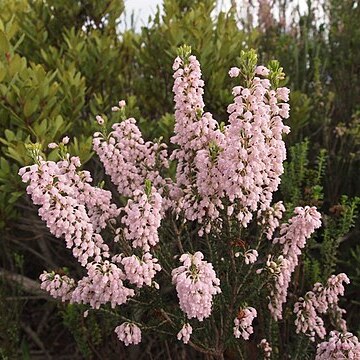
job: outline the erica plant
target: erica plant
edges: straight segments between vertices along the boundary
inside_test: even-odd
[[[285,323],[295,342],[305,341],[317,359],[340,358],[354,359],[360,356],[360,347],[356,337],[347,331],[342,309],[338,306],[339,298],[344,292],[343,282],[350,282],[345,274],[333,275],[325,285],[318,283],[307,294],[298,294],[296,283],[301,255],[307,241],[321,225],[321,215],[315,207],[296,207],[291,218],[283,221],[284,207],[282,201],[274,202],[274,195],[279,186],[286,154],[283,136],[291,130],[284,122],[289,116],[289,90],[281,85],[285,76],[277,61],[271,61],[267,67],[258,65],[255,51],[242,52],[238,66],[230,69],[229,74],[234,80],[233,101],[228,107],[228,121],[220,123],[207,111],[203,101],[204,85],[199,62],[188,47],[183,46],[173,64],[174,76],[175,128],[169,146],[158,141],[145,141],[134,118],[128,117],[125,101],[113,106],[111,116],[96,116],[101,130],[94,134],[93,147],[117,192],[112,193],[92,184],[91,173],[82,169],[79,158],[71,156],[67,150],[68,138],[49,144],[49,148],[58,148],[59,162],[49,161],[36,143],[29,147],[36,164],[22,168],[19,172],[35,205],[39,205],[39,214],[55,237],[62,239],[82,268],[82,278],[46,271],[40,275],[41,287],[64,302],[83,304],[85,318],[91,312],[106,312],[115,320],[114,332],[125,345],[140,344],[143,335],[155,333],[177,339],[198,351],[219,359],[229,356],[275,359],[285,356],[300,358],[299,349],[284,344],[282,330]],[[333,330],[328,342],[323,342],[329,330]],[[112,116],[122,121],[114,123]]]

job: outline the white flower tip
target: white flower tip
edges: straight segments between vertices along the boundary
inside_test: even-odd
[[[62,143],[65,145],[69,143],[70,138],[67,136],[66,136],[62,139]]]

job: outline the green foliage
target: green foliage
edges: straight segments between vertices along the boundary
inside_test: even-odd
[[[334,272],[336,265],[339,260],[338,253],[338,248],[341,243],[347,239],[343,238],[348,234],[349,230],[355,225],[355,221],[357,214],[357,210],[360,203],[360,198],[357,197],[350,199],[346,196],[343,196],[339,204],[333,206],[329,211],[334,215],[331,217],[327,217],[324,219],[325,225],[324,237],[321,246],[320,252],[323,259],[323,269],[322,273],[323,279],[327,278]]]
[[[299,204],[303,205],[307,204],[319,207],[322,203],[324,195],[323,185],[323,181],[326,169],[327,159],[327,154],[324,149],[320,150],[318,155],[313,162],[313,164],[310,164],[309,157],[309,140],[307,139],[304,141],[294,145],[289,149],[289,161],[284,163],[284,173],[282,177],[280,189],[285,201],[288,211],[292,211],[293,208]]]
[[[84,306],[73,304],[67,304],[62,313],[64,324],[72,333],[82,355],[86,358],[91,358],[92,353],[92,349],[102,343],[102,330],[98,322],[94,313],[92,311],[85,319],[83,314],[85,310]]]
[[[19,285],[15,283],[9,283],[6,279],[6,273],[2,271],[0,274],[0,315],[1,313],[0,322],[0,359],[13,359],[18,358],[20,346],[21,347],[23,358],[26,358],[26,350],[24,347],[24,342],[21,333],[21,316],[24,307],[24,303],[16,297],[20,297],[23,293]],[[23,257],[17,253],[13,255],[15,268],[19,273],[23,273]]]
[[[217,115],[220,119],[226,117],[226,106],[231,102],[230,83],[227,72],[230,67],[236,65],[241,49],[252,44],[252,34],[247,34],[238,27],[234,12],[221,13],[215,19],[212,15],[215,5],[215,0],[191,1],[191,7],[181,1],[165,0],[163,8],[163,17],[158,11],[147,27],[142,28],[141,36],[137,38],[136,43],[138,51],[137,60],[142,76],[133,89],[138,98],[143,114],[149,114],[151,118],[158,118],[166,112],[172,112],[173,106],[171,97],[172,81],[172,62],[177,53],[177,48],[185,43],[191,46],[203,67],[203,76],[206,84],[205,95],[205,101],[208,105],[208,110]],[[149,94],[156,94],[156,96],[149,96]],[[158,54],[162,54],[161,59]]]
[[[288,215],[292,212],[293,208],[299,204],[306,205],[313,205],[322,208],[323,226],[323,234],[320,240],[312,239],[304,258],[304,270],[306,282],[302,285],[308,284],[308,286],[318,281],[325,281],[330,275],[334,273],[341,257],[338,250],[341,243],[345,241],[351,228],[355,225],[355,221],[357,217],[357,211],[360,201],[358,197],[350,198],[346,196],[342,196],[339,202],[334,204],[324,203],[324,183],[326,180],[328,156],[325,150],[321,150],[314,160],[312,164],[309,158],[309,140],[304,141],[291,147],[289,160],[284,165],[285,170],[280,188],[287,209]]]
[[[49,159],[54,159],[55,153],[46,150],[48,143],[61,140],[64,135],[75,136],[71,151],[86,163],[92,157],[91,146],[92,140],[90,135],[94,132],[93,120],[104,102],[108,103],[115,102],[121,92],[115,90],[123,87],[124,81],[114,76],[108,77],[108,73],[126,77],[118,51],[119,40],[115,31],[117,20],[123,9],[123,1],[115,0],[105,5],[90,3],[86,1],[74,3],[65,2],[31,2],[23,1],[2,3],[0,21],[0,115],[2,119],[0,130],[0,153],[1,159],[0,184],[3,198],[8,200],[1,203],[0,228],[17,216],[13,205],[20,196],[23,188],[16,176],[19,167],[30,163],[25,147],[30,141],[40,143],[44,152],[49,153]],[[79,26],[86,20],[87,27]]]

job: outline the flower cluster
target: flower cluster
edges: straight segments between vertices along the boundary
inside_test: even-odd
[[[97,187],[94,187],[85,182],[83,188],[79,187],[79,193],[77,197],[78,201],[86,206],[88,215],[91,222],[96,232],[99,232],[107,226],[107,222],[112,219],[116,219],[119,215],[121,209],[117,209],[115,204],[111,204],[111,199],[112,197],[111,192]],[[92,181],[90,175],[86,170],[81,173],[88,176],[86,181]]]
[[[264,358],[266,359],[270,359],[271,358],[272,348],[269,343],[266,339],[262,339],[258,345],[258,347],[262,350],[264,354]]]
[[[185,323],[182,328],[178,334],[177,333],[177,338],[178,340],[182,340],[184,344],[187,344],[189,342],[191,334],[192,334],[192,328],[190,324],[189,323]]]
[[[209,113],[203,113],[203,84],[199,62],[192,56],[176,59],[174,63],[175,79],[173,90],[175,95],[175,134],[170,141],[180,147],[173,153],[172,158],[178,160],[176,190],[178,207],[184,211],[185,219],[196,220],[200,223],[208,222],[205,231],[210,232],[212,222],[218,218],[220,210],[224,208],[222,198],[227,197],[231,204],[231,209],[236,208],[238,219],[245,227],[252,218],[252,212],[259,207],[263,210],[269,209],[272,198],[272,193],[277,190],[283,169],[282,163],[286,156],[285,146],[281,135],[288,132],[289,128],[283,125],[282,120],[289,117],[288,95],[290,90],[283,88],[272,90],[269,78],[270,70],[264,67],[257,67],[255,73],[263,78],[254,76],[248,89],[237,85],[233,90],[234,102],[228,106],[229,124],[221,132],[218,124]],[[233,67],[229,73],[231,77],[237,77],[240,73],[240,69]]]
[[[145,284],[146,285],[151,286],[153,282],[152,280],[157,272],[161,270],[161,266],[157,263],[158,261],[155,257],[154,259],[151,253],[145,253],[140,260],[136,255],[125,257],[121,260],[121,264],[123,265],[126,278],[130,283],[135,285],[140,288]]]
[[[166,145],[149,142],[144,141],[134,118],[130,118],[122,122],[113,125],[113,130],[106,139],[101,133],[96,133],[94,137],[93,144],[94,149],[104,166],[106,174],[110,176],[112,181],[117,187],[119,194],[130,197],[139,189],[143,189],[146,179],[148,179],[158,188],[164,185],[164,181],[160,174],[158,169],[162,167],[168,167]]]
[[[67,276],[65,275],[60,276],[60,275],[53,272],[49,273],[45,271],[40,275],[41,285],[41,289],[42,289],[48,292],[55,298],[59,298],[63,301],[70,300],[72,296],[72,292],[75,286],[75,281]]]
[[[204,113],[203,90],[204,83],[201,77],[200,65],[196,57],[187,55],[183,58],[177,57],[173,66],[175,79],[173,88],[175,105],[175,134],[170,141],[180,147],[171,154],[171,159],[177,160],[176,185],[172,192],[172,197],[179,210],[183,210],[185,218],[191,221],[197,220],[202,224],[206,218],[215,219],[220,215],[216,206],[221,206],[217,191],[221,174],[217,169],[210,155],[210,146],[214,149],[219,147],[223,136],[216,121],[210,113]],[[202,195],[200,200],[196,195],[198,191]],[[211,227],[206,227],[208,233]]]
[[[123,121],[112,126],[111,133],[107,134],[107,120],[99,115],[95,117],[103,132],[94,134],[93,146],[104,166],[105,171],[117,188],[121,201],[126,200],[126,204],[120,210],[112,201],[111,192],[92,185],[91,173],[80,169],[80,159],[66,154],[69,138],[65,137],[60,144],[50,143],[49,148],[58,148],[61,161],[45,161],[39,156],[35,157],[36,164],[19,170],[34,204],[39,205],[39,214],[55,237],[65,239],[66,245],[84,268],[85,276],[77,281],[65,275],[45,272],[40,276],[41,287],[56,298],[73,303],[88,304],[95,310],[107,304],[113,308],[125,303],[145,286],[160,287],[153,279],[162,268],[156,257],[163,260],[164,273],[169,274],[171,250],[175,247],[167,238],[160,250],[159,234],[176,235],[182,254],[179,258],[181,265],[171,271],[172,282],[176,288],[180,308],[187,318],[202,321],[211,315],[215,295],[221,293],[220,281],[211,263],[205,261],[202,252],[184,253],[188,248],[207,249],[220,273],[226,279],[235,305],[244,293],[239,291],[248,279],[263,248],[272,245],[266,241],[250,248],[250,243],[256,236],[249,235],[249,244],[233,240],[248,236],[242,228],[260,225],[260,241],[264,233],[281,251],[276,254],[268,254],[265,266],[257,270],[257,274],[266,273],[266,281],[271,281],[269,310],[276,321],[282,318],[282,307],[286,300],[291,278],[307,240],[321,224],[320,216],[315,207],[296,207],[294,216],[285,224],[279,225],[285,209],[281,201],[272,205],[273,194],[278,188],[286,154],[283,135],[290,131],[282,122],[289,117],[289,89],[276,86],[283,73],[274,65],[256,67],[256,56],[230,69],[229,74],[236,82],[239,76],[245,76],[246,86],[237,85],[232,89],[233,101],[227,108],[229,118],[226,126],[218,123],[209,112],[204,112],[203,87],[200,64],[184,47],[174,62],[175,135],[170,139],[176,148],[168,159],[166,144],[145,142],[134,118],[125,118],[125,100],[112,108]],[[295,304],[297,333],[305,333],[312,339],[325,337],[326,332],[321,314],[328,313],[343,334],[332,332],[330,340],[318,347],[318,359],[345,356],[356,358],[359,346],[356,337],[346,331],[346,324],[342,317],[344,310],[338,307],[339,298],[344,292],[343,283],[350,282],[344,273],[329,278],[325,286],[319,283]],[[223,326],[228,330],[233,318],[233,333],[236,338],[250,339],[257,312],[255,308],[244,305],[236,316],[231,311]],[[117,336],[126,346],[141,342],[141,329],[135,323],[125,322],[114,329]],[[189,340],[193,330],[189,323],[183,324],[176,337],[184,343],[199,346]],[[163,170],[169,167],[169,160],[175,160],[176,179],[164,178]],[[271,357],[272,349],[266,339],[262,339],[258,346],[267,359]],[[242,256],[247,267],[237,263],[228,244],[239,244],[235,257]],[[213,230],[212,234],[194,244],[194,234],[204,235]],[[232,279],[226,267],[226,255],[230,255]],[[159,232],[161,221],[175,226]],[[111,237],[114,243],[106,244],[102,235]],[[216,246],[226,236],[223,247]],[[165,322],[176,323],[169,316]],[[258,217],[249,225],[255,213]]]
[[[295,322],[296,328],[296,332],[299,333],[301,332],[309,335],[311,341],[315,341],[315,333],[320,339],[324,338],[326,334],[326,330],[322,318],[318,314],[316,310],[316,295],[312,292],[308,292],[304,298],[299,298],[299,300],[294,307],[294,311],[297,316]]]
[[[329,341],[324,341],[318,345],[315,359],[318,360],[345,359],[349,359],[353,360],[360,359],[360,344],[357,337],[350,332],[342,333],[335,331],[331,331]]]
[[[339,296],[343,296],[345,291],[343,283],[349,284],[350,281],[346,274],[342,273],[336,275],[332,275],[327,281],[325,288],[321,283],[315,283],[314,286],[313,291],[316,295],[317,299],[317,310],[322,313],[324,313],[333,305],[337,304],[339,300]]]
[[[34,165],[20,169],[19,173],[22,177],[23,182],[28,182],[27,193],[31,196],[33,203],[40,206],[38,212],[43,221],[45,221],[52,234],[59,238],[64,236],[67,248],[72,248],[73,254],[84,267],[91,259],[98,261],[109,256],[109,247],[104,243],[100,234],[96,233],[92,222],[85,205],[89,206],[96,227],[101,227],[103,221],[117,215],[118,211],[115,206],[110,205],[111,193],[94,190],[88,190],[92,187],[87,183],[90,177],[83,177],[76,173],[76,169],[81,166],[79,158],[75,157],[70,158],[57,162],[39,160],[39,164]],[[96,192],[102,194],[95,202],[91,197]],[[98,216],[96,208],[101,210],[105,213]]]
[[[258,212],[259,224],[265,227],[265,233],[268,240],[271,240],[275,231],[279,226],[280,225],[280,221],[285,210],[285,208],[282,202],[283,201],[280,201],[269,207],[264,211],[259,210]]]
[[[134,191],[134,198],[129,200],[124,210],[125,214],[121,220],[125,226],[124,233],[125,240],[131,241],[134,248],[140,247],[146,252],[150,251],[150,246],[154,246],[159,242],[158,231],[161,220],[161,213],[162,197],[153,186],[149,195],[140,190]]]
[[[258,254],[257,250],[251,249],[249,250],[247,250],[244,255],[245,260],[245,264],[247,264],[247,265],[255,263],[256,259],[257,261]]]
[[[233,329],[234,335],[236,338],[240,338],[240,335],[244,340],[248,340],[250,336],[253,332],[253,328],[252,324],[257,315],[257,312],[255,308],[251,307],[247,307],[245,308],[240,310],[237,317],[234,320],[234,325],[235,325]]]
[[[288,224],[282,224],[280,231],[280,237],[273,240],[273,244],[282,244],[282,256],[286,261],[280,273],[275,281],[275,283],[271,293],[271,300],[269,304],[269,308],[275,320],[282,318],[282,306],[286,301],[287,292],[291,279],[291,275],[298,264],[298,257],[305,246],[307,240],[315,230],[321,226],[320,213],[313,207],[306,206],[305,208],[299,207],[295,208],[295,215],[290,219]]]
[[[289,128],[283,125],[282,120],[289,117],[289,106],[286,102],[289,89],[281,88],[272,91],[269,79],[255,76],[248,87],[237,86],[233,87],[234,102],[228,106],[229,124],[224,131],[226,145],[218,158],[218,164],[220,171],[223,175],[222,184],[224,193],[230,201],[237,203],[237,218],[245,227],[252,218],[252,212],[257,210],[259,205],[261,210],[265,210],[270,207],[273,192],[277,190],[280,180],[280,175],[284,172],[282,163],[286,157],[285,145],[282,139],[282,134],[289,132]],[[267,71],[262,71],[261,76],[266,77],[270,71],[264,67]]]
[[[297,316],[295,322],[297,333],[302,332],[309,335],[311,340],[315,342],[315,332],[320,338],[324,338],[326,334],[324,323],[319,314],[323,314],[329,312],[336,317],[337,324],[342,331],[346,331],[346,323],[342,318],[342,314],[346,311],[338,307],[339,295],[344,295],[344,289],[343,282],[349,283],[348,277],[343,273],[337,275],[333,275],[327,280],[327,284],[325,287],[320,283],[316,283],[312,291],[307,292],[304,298],[299,298],[299,302],[295,303],[294,312]]]
[[[141,341],[141,331],[139,327],[136,324],[132,323],[125,322],[115,328],[115,332],[117,335],[120,341],[125,342],[123,343],[127,346],[131,344],[136,345],[140,343]]]
[[[133,297],[135,294],[134,290],[126,287],[123,282],[125,279],[125,274],[117,265],[106,260],[106,261],[99,263],[92,263],[88,265],[87,271],[88,275],[79,281],[72,294],[71,302],[78,303],[90,304],[91,307],[98,310],[102,304],[110,303],[112,308],[118,305],[126,303],[129,297]]]
[[[197,252],[193,255],[189,254],[184,254],[179,258],[183,265],[177,268],[172,271],[172,281],[176,286],[177,293],[179,300],[181,310],[186,313],[186,314],[189,319],[196,318],[200,321],[210,316],[212,305],[212,297],[221,291],[219,286],[221,281],[216,276],[215,272],[211,263],[203,261],[204,256],[201,252]]]

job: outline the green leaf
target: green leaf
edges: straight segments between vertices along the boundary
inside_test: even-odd
[[[1,61],[0,63],[0,82],[4,80],[3,79],[5,78],[7,72],[5,67]]]
[[[10,166],[8,162],[5,158],[1,157],[0,160],[0,164],[1,174],[8,174],[10,171]]]
[[[25,117],[30,117],[37,109],[39,105],[39,99],[36,95],[35,97],[30,99],[28,98],[25,102],[24,109],[24,113]]]
[[[16,137],[14,133],[10,130],[9,129],[5,129],[4,133],[6,138],[6,140],[10,141],[9,142],[13,141]]]
[[[16,202],[23,194],[23,192],[12,192],[12,193],[9,199],[9,203],[11,203],[11,204]]]
[[[10,46],[9,42],[4,31],[0,30],[0,51],[4,53],[5,53],[9,52]]]

